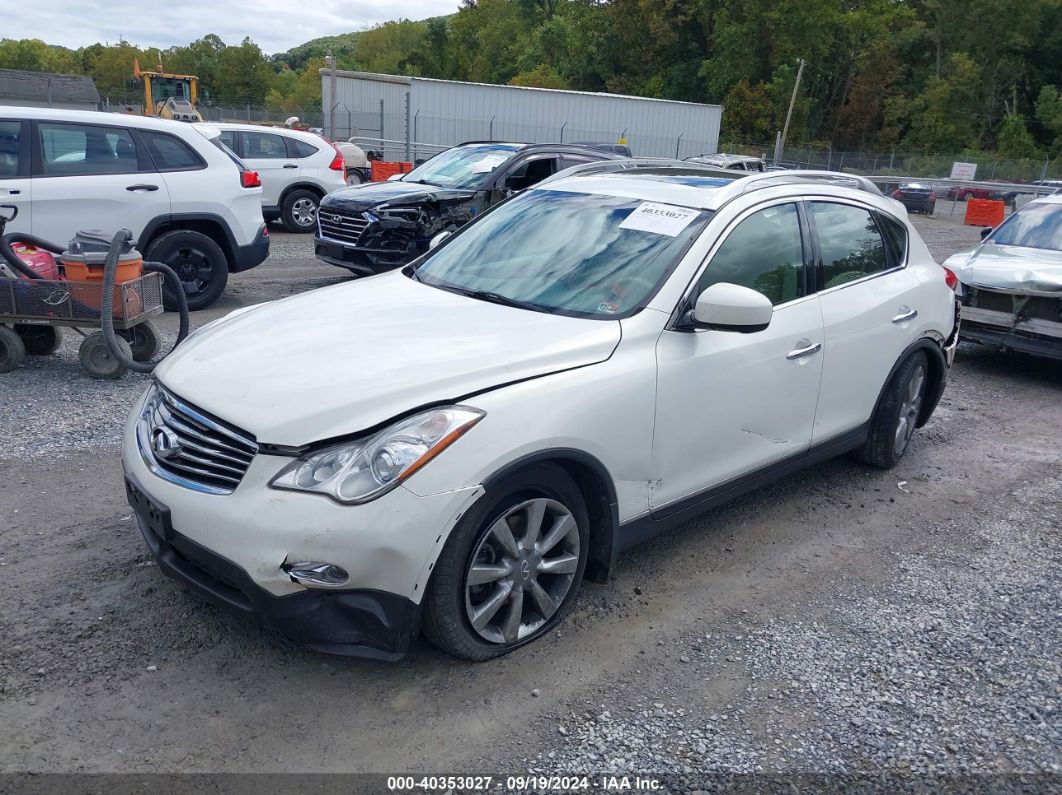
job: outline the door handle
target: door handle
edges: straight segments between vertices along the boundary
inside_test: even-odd
[[[910,320],[916,317],[918,313],[916,309],[911,309],[905,306],[900,306],[900,313],[893,317],[891,323],[898,324]]]
[[[817,352],[822,348],[822,344],[818,342],[814,343],[810,343],[806,340],[802,340],[797,343],[800,344],[807,343],[802,347],[790,351],[785,357],[789,360],[794,360],[809,356]]]
[[[159,189],[158,185],[150,184],[136,184],[125,187],[127,191],[145,191],[149,192],[156,191]]]
[[[298,168],[298,165],[288,163],[290,164],[284,164],[283,168],[290,169],[294,169]]]
[[[21,190],[19,189],[5,189],[5,193],[8,195],[19,195],[21,194]]]

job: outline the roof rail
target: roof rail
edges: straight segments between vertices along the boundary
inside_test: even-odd
[[[726,201],[753,190],[768,188],[779,185],[803,182],[816,182],[859,190],[877,195],[882,195],[881,190],[869,179],[861,175],[821,170],[786,170],[753,174],[722,189],[721,198]]]
[[[632,170],[653,171],[672,171],[676,173],[697,174],[735,179],[746,176],[746,172],[723,169],[718,167],[668,158],[659,158],[641,157],[604,160],[581,164],[565,169],[537,183],[535,187],[540,187],[563,178],[580,175],[623,172]]]

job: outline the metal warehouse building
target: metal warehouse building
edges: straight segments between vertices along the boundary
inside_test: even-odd
[[[591,142],[614,143],[626,140],[636,156],[682,157],[717,152],[722,106],[600,93],[506,86],[325,69],[321,71],[326,134],[338,140],[355,135],[384,150],[386,159],[428,156],[440,146],[449,146],[468,140],[505,140],[535,142]]]

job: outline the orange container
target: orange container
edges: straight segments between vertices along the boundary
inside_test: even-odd
[[[70,289],[71,296],[83,305],[97,309],[102,309],[102,285],[105,267],[94,260],[104,259],[98,255],[76,255],[64,254],[62,258],[63,270],[67,281],[71,282]],[[134,249],[120,256],[116,271],[116,283],[112,302],[112,314],[121,315],[123,311],[122,291],[120,284],[143,276],[143,260],[139,253]]]
[[[1003,222],[1005,215],[1005,202],[998,200],[969,199],[967,203],[964,224],[986,227],[994,227]]]
[[[407,173],[412,170],[412,163],[401,161],[371,161],[371,181],[385,181],[395,174]]]

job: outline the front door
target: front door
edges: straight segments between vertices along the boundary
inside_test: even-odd
[[[14,211],[17,217],[7,226],[7,232],[30,232],[32,228],[32,184],[29,174],[29,148],[28,123],[15,119],[0,119],[0,205],[5,207],[0,212],[4,217],[10,217]],[[17,208],[12,211],[10,207]]]
[[[749,333],[713,330],[665,330],[657,343],[658,384],[653,459],[657,479],[651,486],[650,507],[654,516],[664,516],[696,499],[700,493],[772,463],[806,452],[810,446],[821,377],[823,328],[819,300],[808,280],[810,247],[805,245],[807,230],[796,203],[785,202],[748,212],[735,224],[709,260],[690,299],[714,283],[727,282],[753,288],[770,298],[776,309],[766,330]]]

